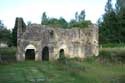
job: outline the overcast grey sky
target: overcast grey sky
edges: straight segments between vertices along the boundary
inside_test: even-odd
[[[41,21],[41,17],[43,12],[46,11],[47,15],[50,17],[54,17],[56,18],[63,17],[68,21],[75,17],[74,16],[74,15],[76,11],[80,12],[80,11],[85,9],[86,13],[86,18],[87,20],[91,20],[93,23],[97,23],[96,22],[100,16],[104,13],[104,8],[107,1],[108,0],[0,0],[0,19],[4,21],[3,22],[7,28],[12,29],[14,26],[16,16],[17,17],[23,17],[23,18],[26,24],[28,22],[26,21],[31,21],[33,23],[40,23]],[[111,0],[114,1],[116,0]]]

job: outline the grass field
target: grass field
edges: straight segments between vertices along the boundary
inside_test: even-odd
[[[54,62],[37,62],[33,61],[15,62],[9,62],[1,64],[0,65],[0,83],[125,83],[125,64],[123,63],[119,63],[119,61],[122,62],[120,61],[124,62],[125,58],[125,48],[123,47],[107,47],[103,48],[100,48],[100,53],[99,58],[89,58],[83,61],[79,61],[78,59],[67,60],[67,64],[63,64],[56,61]],[[5,49],[0,49],[0,55],[4,56],[9,55],[7,56],[11,56],[15,55],[16,51],[16,48],[3,48]],[[119,57],[119,56],[123,59],[118,59]]]
[[[41,62],[29,61],[13,63],[5,64],[0,64],[0,83],[125,83],[125,66],[123,63],[122,65],[118,64],[101,64],[96,61],[90,61],[92,60],[80,61],[82,62],[75,60],[70,60],[66,62],[68,63],[67,64],[63,64],[58,62]]]

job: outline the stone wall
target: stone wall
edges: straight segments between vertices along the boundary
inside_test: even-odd
[[[26,29],[20,36],[17,41],[17,60],[20,61],[25,60],[25,53],[27,49],[34,48],[35,50],[35,60],[42,60],[42,51],[44,47],[48,47],[49,51],[49,60],[54,60],[58,58],[59,58],[59,53],[61,49],[63,49],[65,53],[65,56],[68,57],[72,58],[75,57],[85,58],[87,56],[98,55],[98,27],[96,25],[92,25],[88,27],[83,29],[77,28],[68,29],[56,28],[49,27],[38,24],[32,24],[28,26],[27,25]],[[20,27],[17,28],[20,29],[22,28]],[[21,30],[17,30],[19,31]]]

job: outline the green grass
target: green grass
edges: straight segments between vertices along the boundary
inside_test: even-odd
[[[67,64],[62,64],[58,62],[43,62],[27,61],[14,63],[8,64],[0,64],[0,83],[125,83],[125,65],[111,64],[107,65],[103,64],[99,64],[98,62],[94,61],[93,62],[85,60],[86,61],[68,60]],[[36,82],[34,81],[35,79],[36,81]]]
[[[95,60],[96,57],[92,58],[88,58],[83,61],[80,61],[82,60],[76,58],[76,59],[69,60],[68,59],[67,64],[60,63],[56,61],[54,62],[43,62],[27,61],[14,63],[4,64],[0,64],[0,83],[125,83],[125,64],[117,63],[111,63],[112,59],[117,58],[116,56],[125,56],[125,48],[123,47],[115,47],[111,48],[107,47],[109,48],[101,48],[100,51],[100,55],[98,60],[98,58]],[[16,53],[16,49],[14,48],[3,48],[5,49],[0,49],[0,54],[5,55],[12,55],[12,56]],[[102,59],[99,58],[103,56],[103,60],[109,60],[108,62],[103,61],[103,65],[102,63],[100,63]]]

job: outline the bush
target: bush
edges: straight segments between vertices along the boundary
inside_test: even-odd
[[[120,48],[125,47],[125,43],[109,43],[107,44],[101,44],[100,47],[103,48],[117,48],[115,47]]]
[[[125,48],[101,48],[99,52],[99,54],[98,58],[100,58],[100,61],[105,62],[117,62],[115,63],[120,62],[125,63]]]
[[[3,56],[9,55],[10,56],[15,56],[16,52],[16,48],[15,47],[12,47],[8,48],[0,48],[0,55]]]
[[[10,47],[12,48],[0,48],[0,63],[4,63],[15,62],[16,60],[16,55],[15,57],[16,53],[16,48],[14,47]]]
[[[92,63],[96,61],[96,56],[89,56],[91,57],[86,57],[84,60],[85,62]]]

